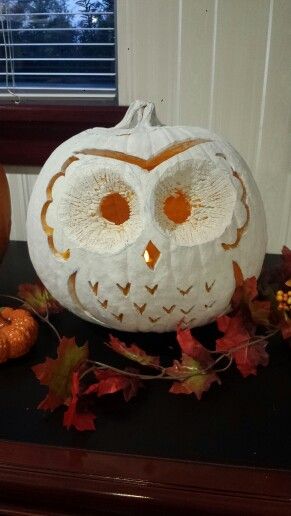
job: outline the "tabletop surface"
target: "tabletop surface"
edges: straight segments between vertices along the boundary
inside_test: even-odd
[[[168,392],[169,385],[165,382],[154,382],[141,389],[137,397],[125,403],[120,394],[104,396],[97,401],[96,431],[82,433],[72,429],[68,431],[62,427],[63,408],[52,414],[43,413],[35,408],[45,395],[45,388],[39,385],[30,367],[45,360],[46,356],[54,357],[56,352],[56,340],[49,328],[41,323],[38,342],[31,352],[23,358],[0,365],[0,440],[21,442],[116,453],[231,465],[286,469],[291,468],[291,350],[279,337],[273,338],[270,348],[270,365],[265,368],[260,367],[257,376],[251,376],[245,379],[233,368],[222,375],[222,385],[214,385],[199,402],[193,395],[173,395]],[[90,354],[94,359],[120,366],[123,360],[102,344],[108,335],[108,330],[84,321],[66,311],[53,317],[53,321],[60,333],[68,337],[76,336],[78,344],[89,342]],[[11,242],[0,268],[0,292],[15,295],[19,284],[35,281],[36,276],[28,256],[26,243]],[[157,351],[166,361],[177,354],[175,334],[134,334],[114,331],[113,333],[128,343],[136,342],[153,354]],[[215,340],[216,333],[215,324],[195,331],[195,335],[205,343]],[[267,263],[277,258],[268,256]],[[3,298],[0,304],[6,304]]]

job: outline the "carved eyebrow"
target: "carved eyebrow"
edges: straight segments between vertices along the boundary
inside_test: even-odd
[[[136,165],[145,170],[149,172],[165,161],[176,155],[177,155],[192,147],[205,143],[212,141],[198,138],[178,142],[164,149],[157,154],[147,159],[117,151],[104,149],[85,149],[81,151],[76,152],[76,154],[80,154],[89,155],[99,156],[111,158],[128,163]]]

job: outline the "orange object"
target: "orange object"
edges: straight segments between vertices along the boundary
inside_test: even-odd
[[[168,196],[164,203],[164,212],[169,219],[177,224],[181,224],[186,221],[190,217],[191,213],[191,206],[189,201],[185,193],[181,191],[177,190],[174,195]]]
[[[117,192],[113,192],[104,197],[101,203],[100,210],[103,217],[109,221],[117,225],[121,225],[129,219],[130,215],[130,211],[128,203],[125,197]]]
[[[9,188],[7,180],[4,169],[0,165],[0,261],[3,256],[7,246],[9,240],[11,225],[11,208]]]
[[[1,310],[0,317],[0,363],[4,362],[11,358],[17,358],[27,353],[36,341],[38,333],[38,324],[31,314],[27,310],[21,309],[6,308],[6,307]]]

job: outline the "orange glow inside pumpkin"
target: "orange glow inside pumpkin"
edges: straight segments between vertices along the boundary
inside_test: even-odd
[[[129,205],[125,197],[120,194],[116,192],[114,192],[105,196],[102,200],[100,206],[101,215],[107,220],[117,225],[121,225],[129,219],[130,215],[130,210]]]
[[[163,209],[166,216],[172,221],[177,224],[180,224],[184,222],[190,217],[191,213],[191,206],[189,201],[185,193],[179,190],[177,190],[174,194],[167,197],[164,203]]]
[[[145,261],[147,265],[150,269],[154,269],[157,262],[161,254],[157,247],[154,245],[152,241],[149,241],[144,251],[143,256]]]

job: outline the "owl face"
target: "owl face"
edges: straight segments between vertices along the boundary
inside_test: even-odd
[[[255,222],[251,231],[252,208],[254,204],[244,166],[238,161],[234,165],[227,146],[218,148],[217,143],[206,138],[188,138],[170,143],[147,158],[114,149],[83,148],[69,156],[46,184],[45,199],[40,210],[42,244],[46,253],[46,260],[41,262],[36,256],[36,243],[31,238],[29,243],[32,260],[41,278],[55,297],[65,306],[82,317],[106,326],[131,331],[172,331],[179,324],[191,327],[206,324],[229,310],[229,303],[234,287],[232,261],[237,261],[247,275],[258,275],[263,257],[262,246],[250,256],[253,235],[257,228]]]

